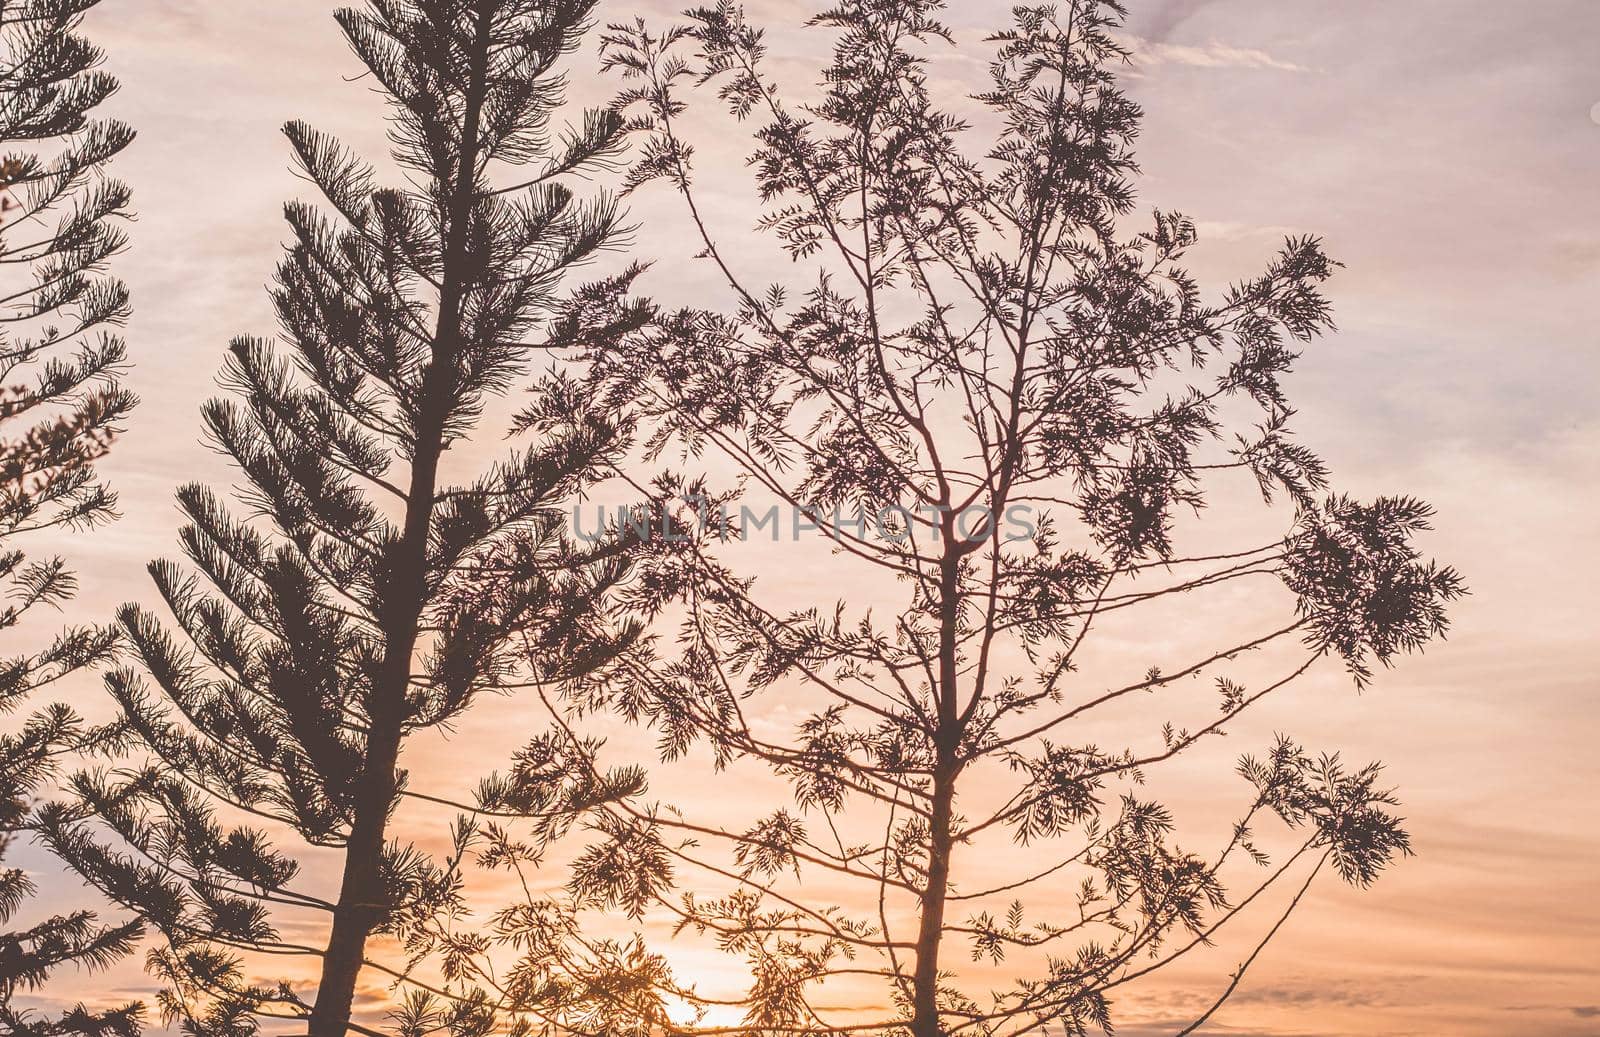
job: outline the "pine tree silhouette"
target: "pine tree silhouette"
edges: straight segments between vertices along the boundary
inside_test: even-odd
[[[115,383],[114,372],[125,356],[124,342],[112,332],[129,314],[128,292],[104,270],[127,243],[121,224],[129,215],[127,189],[104,175],[104,167],[131,142],[134,133],[120,122],[93,118],[94,110],[118,88],[115,79],[97,69],[104,55],[78,32],[83,16],[98,0],[28,0],[0,5],[0,258],[0,478],[0,569],[9,602],[0,612],[0,630],[16,630],[30,611],[55,607],[72,596],[77,584],[64,559],[29,560],[19,545],[31,532],[86,529],[114,517],[115,495],[97,479],[93,464],[104,455],[134,399]],[[11,1003],[18,992],[39,990],[59,970],[102,967],[129,951],[141,931],[138,922],[102,926],[88,910],[75,910],[0,933],[0,1029],[21,1035],[135,1033],[141,1006],[94,1012],[81,1005],[59,1017],[23,1011]],[[60,761],[83,742],[115,740],[115,729],[89,727],[66,705],[48,705],[0,735],[0,856],[35,824],[34,801],[58,772]],[[114,631],[78,627],[0,663],[0,712],[15,713],[41,688],[112,656]],[[0,869],[0,923],[13,922],[35,888],[20,869]],[[36,626],[27,637],[40,644]]]
[[[543,352],[606,330],[567,323],[544,335],[564,273],[617,240],[618,212],[608,199],[581,200],[562,182],[607,164],[620,142],[620,118],[592,111],[566,129],[555,122],[565,86],[557,62],[579,41],[592,5],[588,0],[386,0],[336,14],[345,37],[389,102],[392,157],[410,186],[381,187],[374,170],[329,137],[298,121],[285,128],[299,166],[331,211],[296,202],[285,207],[293,237],[272,291],[283,339],[237,338],[223,376],[228,395],[205,406],[205,432],[241,471],[237,511],[199,484],[179,491],[187,566],[160,560],[150,570],[176,630],[143,605],[125,605],[119,618],[139,664],[112,672],[107,682],[150,767],[81,773],[73,784],[82,804],[52,816],[55,850],[114,899],[138,911],[165,939],[150,960],[167,985],[162,1008],[190,1033],[235,1035],[273,1017],[304,1020],[312,1037],[376,1031],[351,1014],[362,968],[402,981],[414,961],[376,962],[368,940],[381,933],[409,946],[458,903],[456,860],[435,861],[392,830],[391,815],[410,790],[401,751],[412,734],[451,723],[482,694],[517,687],[519,658],[530,651],[555,672],[605,660],[606,647],[580,637],[583,612],[622,567],[604,551],[579,553],[564,538],[563,500],[611,464],[626,443],[626,427],[587,403],[566,378],[548,375],[518,423],[534,443],[464,483],[451,482],[447,452],[478,429],[487,398],[511,388]],[[298,889],[303,850],[335,850],[343,876],[332,900]],[[314,995],[275,980],[277,955],[305,955],[317,963]],[[282,936],[283,919],[306,914],[326,933],[312,946]],[[483,1009],[468,997],[453,1001],[448,1026],[471,1033]],[[483,594],[483,574],[516,563],[520,575]],[[291,832],[303,845],[285,846],[275,832]]]

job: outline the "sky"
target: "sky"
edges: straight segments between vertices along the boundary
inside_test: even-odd
[[[1347,687],[1282,703],[1261,723],[1342,747],[1352,759],[1382,759],[1401,794],[1417,851],[1367,891],[1320,885],[1207,1034],[1382,1036],[1600,1035],[1600,669],[1591,593],[1597,571],[1600,343],[1593,306],[1600,297],[1600,7],[1589,0],[1345,2],[1290,0],[1130,0],[1126,89],[1147,109],[1140,145],[1142,204],[1186,212],[1201,228],[1192,270],[1212,286],[1253,273],[1286,234],[1317,233],[1344,267],[1330,285],[1339,331],[1306,355],[1292,382],[1300,429],[1354,495],[1411,492],[1439,509],[1428,551],[1463,570],[1473,594],[1455,607],[1452,635],[1357,694]],[[106,530],[61,544],[83,580],[76,613],[107,616],[117,602],[152,598],[144,563],[175,551],[174,487],[192,478],[226,481],[226,467],[197,441],[197,414],[232,335],[274,330],[264,288],[286,235],[279,206],[308,190],[291,176],[280,124],[303,116],[372,155],[383,149],[379,111],[322,2],[234,3],[199,0],[107,0],[90,25],[124,87],[110,107],[141,134],[114,172],[131,184],[139,219],[118,270],[134,291],[129,383],[143,401],[104,470],[122,496],[123,519]],[[936,88],[963,93],[982,84],[981,32],[1004,23],[1009,5],[985,0],[955,6],[958,51],[935,64]],[[640,251],[663,260],[662,292],[693,291],[700,277],[660,197],[637,209]],[[1151,993],[1125,1033],[1161,1034],[1217,989],[1215,968]],[[493,756],[517,706],[500,703],[429,758],[444,773]],[[804,74],[803,6],[754,3],[780,69]],[[134,961],[102,977],[63,976],[47,1000],[133,996],[149,989]],[[13,857],[38,875],[50,905],[78,895],[35,850]],[[589,49],[573,57],[575,92],[600,97],[606,88]],[[602,7],[601,18],[673,15],[674,3]],[[92,713],[98,686],[85,681],[74,693]]]

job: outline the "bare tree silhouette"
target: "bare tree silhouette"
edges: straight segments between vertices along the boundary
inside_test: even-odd
[[[641,1028],[682,1032],[983,1034],[1110,1031],[1113,999],[1128,985],[1184,956],[1289,883],[1303,890],[1324,866],[1362,887],[1410,845],[1376,766],[1352,768],[1283,740],[1237,768],[1252,788],[1215,850],[1180,847],[1173,813],[1138,785],[1325,660],[1342,660],[1357,683],[1446,630],[1445,603],[1464,592],[1458,574],[1422,558],[1413,544],[1431,509],[1407,496],[1363,502],[1330,492],[1325,465],[1293,437],[1284,379],[1303,347],[1332,326],[1322,286],[1335,268],[1315,238],[1289,239],[1262,272],[1209,300],[1181,264],[1198,236],[1190,219],[1164,211],[1132,233],[1139,108],[1117,88],[1119,5],[1092,0],[1023,9],[991,38],[990,84],[976,99],[984,138],[934,96],[927,50],[951,42],[933,0],[844,0],[811,21],[835,39],[816,102],[792,107],[765,66],[762,33],[725,2],[657,35],[641,22],[609,30],[607,59],[630,83],[620,105],[645,141],[628,188],[664,181],[684,202],[704,259],[738,305],[665,310],[622,347],[591,351],[593,377],[642,421],[650,451],[715,459],[712,474],[667,470],[646,487],[681,520],[657,531],[621,601],[679,632],[568,688],[566,710],[613,709],[658,731],[667,760],[703,751],[720,767],[762,766],[787,783],[794,800],[741,826],[703,820],[711,802],[610,801],[594,815],[600,840],[576,860],[565,902],[529,901],[541,910],[625,909],[707,935],[750,969],[747,993],[731,1002],[702,996],[643,944],[606,957]],[[802,270],[798,286],[747,284],[746,263],[697,189],[686,115],[705,90],[754,131],[753,173],[771,232]],[[738,562],[739,504],[801,510],[832,541],[841,579],[870,587],[873,601],[905,589],[899,615],[849,604],[781,609]],[[1178,659],[1154,644],[1113,680],[1081,670],[1100,630],[1204,619],[1214,595],[1238,585],[1257,591],[1254,630],[1219,626],[1218,647]],[[1268,503],[1288,503],[1285,534],[1231,548],[1184,550],[1184,515],[1253,482]],[[1197,721],[1121,721],[1127,748],[1099,748],[1103,714],[1209,677],[1218,696]],[[510,815],[542,801],[540,747],[485,787],[481,809]],[[817,1001],[823,983],[871,983],[877,1014]],[[671,1017],[672,999],[743,1015],[738,1025]],[[806,715],[788,735],[761,720],[774,695]],[[623,306],[633,274],[590,287],[594,307]],[[1253,830],[1276,814],[1294,842],[1271,857]],[[1236,863],[1253,858],[1265,871],[1230,893]],[[566,747],[580,761],[600,755],[575,727]],[[962,972],[963,955],[1006,967]]]
[[[336,14],[346,39],[389,103],[392,156],[409,185],[382,187],[374,170],[331,138],[298,121],[285,128],[300,169],[332,210],[295,202],[284,211],[293,236],[272,291],[283,340],[235,339],[222,381],[230,395],[204,407],[205,432],[243,474],[235,511],[201,484],[180,490],[186,565],[160,560],[149,568],[177,631],[141,604],[125,605],[119,619],[139,663],[110,673],[107,684],[146,762],[82,772],[71,783],[78,802],[52,811],[47,828],[55,851],[115,900],[136,910],[164,937],[149,961],[166,984],[162,1011],[190,1034],[252,1033],[262,1019],[301,1019],[313,1037],[380,1032],[351,1015],[359,974],[368,967],[400,985],[412,977],[414,943],[457,904],[456,858],[436,861],[391,828],[396,805],[411,795],[402,749],[412,734],[451,723],[480,695],[518,686],[518,657],[530,652],[555,676],[571,677],[606,647],[575,639],[586,607],[622,569],[603,553],[579,553],[563,538],[561,501],[608,465],[626,441],[626,427],[589,405],[571,382],[551,374],[519,422],[533,444],[458,485],[446,453],[478,428],[487,397],[507,389],[543,351],[563,344],[541,330],[564,274],[616,240],[618,211],[604,196],[584,202],[563,183],[607,164],[620,142],[621,118],[599,110],[564,128],[556,121],[565,85],[557,64],[583,35],[592,0],[386,0]],[[305,891],[300,865],[314,848],[336,852],[343,878],[332,898]],[[282,956],[309,958],[320,976],[311,997],[277,979]],[[441,1024],[470,1033],[487,1009],[461,997]],[[376,960],[368,941],[379,933],[401,941],[398,961]],[[483,594],[484,574],[514,563],[519,574]],[[310,943],[281,934],[289,919],[323,934]]]
[[[116,80],[98,69],[104,55],[79,32],[83,16],[98,0],[24,0],[0,5],[0,211],[0,461],[0,572],[9,602],[0,612],[0,630],[15,630],[30,611],[57,607],[74,593],[77,582],[61,557],[30,561],[18,543],[34,532],[86,529],[113,518],[117,498],[97,477],[93,464],[105,454],[134,400],[113,378],[126,353],[123,341],[112,332],[130,312],[127,289],[104,269],[127,242],[121,223],[129,217],[127,188],[104,175],[104,168],[134,137],[122,122],[94,118],[94,110],[118,88]],[[41,988],[54,972],[74,967],[99,968],[129,951],[141,929],[137,922],[103,926],[86,910],[75,910],[0,933],[0,1028],[19,1035],[135,1033],[141,1006],[94,1012],[81,1005],[57,1017],[23,1011],[13,1005],[13,994]],[[35,823],[33,800],[55,776],[61,759],[85,741],[115,738],[115,729],[88,727],[71,708],[56,703],[30,714],[18,727],[0,733],[0,855]],[[72,673],[110,658],[116,638],[112,630],[80,626],[46,639],[31,633],[34,647],[0,661],[0,712],[15,713],[36,692]],[[0,922],[10,922],[35,889],[22,869],[0,869]]]

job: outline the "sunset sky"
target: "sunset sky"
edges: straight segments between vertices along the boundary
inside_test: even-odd
[[[1291,383],[1299,429],[1351,494],[1415,493],[1439,510],[1426,550],[1463,571],[1473,595],[1456,605],[1450,640],[1403,662],[1360,695],[1335,675],[1275,705],[1227,753],[1244,752],[1278,729],[1388,766],[1418,851],[1365,892],[1321,884],[1207,1033],[1280,1037],[1600,1035],[1600,639],[1595,636],[1593,586],[1600,573],[1600,329],[1600,5],[1588,0],[1404,0],[1129,0],[1127,89],[1143,106],[1141,207],[1180,210],[1198,221],[1201,239],[1189,266],[1212,289],[1255,273],[1285,235],[1318,234],[1344,267],[1330,285],[1339,330],[1307,353]],[[139,219],[117,269],[134,291],[129,384],[143,400],[104,470],[122,496],[123,519],[95,535],[57,541],[82,576],[75,618],[107,618],[117,602],[153,598],[144,563],[175,551],[174,487],[196,477],[225,482],[226,466],[197,441],[197,414],[232,335],[275,331],[264,288],[286,236],[280,203],[311,192],[290,174],[281,123],[303,117],[375,157],[384,149],[381,113],[321,0],[107,0],[88,28],[124,85],[110,108],[140,132],[112,172],[131,183]],[[515,745],[519,704],[499,701],[418,758],[464,789]],[[681,300],[707,278],[659,194],[633,202],[640,255],[661,260],[647,290]],[[1160,1035],[1206,1006],[1235,961],[1223,956],[1145,993],[1122,1033]],[[956,95],[984,87],[983,31],[1006,23],[1010,4],[959,0],[949,15],[959,46],[934,66],[936,87]],[[799,28],[811,8],[767,0],[749,5],[782,74],[803,77],[816,35]],[[135,959],[104,976],[63,975],[43,1001],[124,999],[149,993]],[[18,847],[8,862],[35,871],[51,905],[70,905],[79,894],[35,848]],[[592,46],[571,59],[576,94],[597,101],[607,92]],[[672,17],[676,3],[603,3],[600,20]],[[701,144],[701,163],[737,169],[745,143],[732,135]],[[86,677],[72,689],[84,711],[99,710],[99,684]],[[754,214],[749,197],[728,196],[723,214]]]

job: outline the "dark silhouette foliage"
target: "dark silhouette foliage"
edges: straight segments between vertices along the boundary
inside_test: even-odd
[[[105,175],[105,167],[134,137],[127,125],[95,117],[95,109],[117,89],[116,80],[98,69],[104,55],[79,32],[83,16],[98,0],[25,0],[0,4],[0,417],[0,567],[7,603],[0,611],[0,631],[28,639],[29,649],[0,659],[0,713],[15,714],[40,690],[111,657],[116,638],[111,630],[82,627],[44,636],[28,614],[56,608],[73,595],[77,583],[64,558],[29,559],[22,546],[30,534],[88,529],[113,518],[117,498],[97,477],[93,464],[106,453],[134,399],[114,379],[127,352],[115,330],[129,314],[128,290],[105,267],[127,244],[128,189]],[[141,1016],[137,1004],[98,1012],[81,1005],[56,1017],[13,1005],[14,994],[39,991],[60,970],[101,968],[130,950],[141,929],[137,922],[102,926],[89,910],[73,910],[0,931],[0,1030],[20,1035],[133,1034]],[[35,825],[35,798],[46,790],[64,758],[84,742],[115,739],[114,729],[90,727],[68,706],[48,704],[0,734],[0,856]],[[19,868],[0,868],[0,924],[17,924],[34,890],[32,880]]]
[[[1291,434],[1288,375],[1301,352],[1333,326],[1323,287],[1336,268],[1314,237],[1290,238],[1259,274],[1208,294],[1184,268],[1197,228],[1180,213],[1135,214],[1133,146],[1142,112],[1117,86],[1119,6],[1097,0],[1019,9],[990,39],[989,87],[972,99],[972,126],[935,91],[927,54],[952,43],[934,0],[843,0],[810,21],[834,43],[814,101],[791,105],[767,64],[762,35],[731,2],[691,11],[679,27],[613,26],[606,40],[609,63],[629,84],[619,104],[642,143],[627,186],[663,184],[684,202],[700,255],[734,305],[665,308],[621,346],[589,351],[591,379],[636,417],[653,456],[685,459],[647,483],[677,525],[658,524],[618,602],[675,632],[568,686],[564,716],[609,709],[655,730],[665,760],[699,755],[736,776],[753,767],[785,782],[792,798],[742,826],[703,820],[715,803],[612,800],[595,809],[600,842],[575,861],[565,908],[622,911],[704,937],[750,972],[741,997],[703,995],[643,945],[610,949],[618,1011],[637,1012],[634,1031],[723,1032],[732,1008],[744,1033],[1075,1034],[1110,1032],[1123,988],[1261,915],[1280,889],[1306,886],[1325,867],[1363,887],[1410,846],[1376,766],[1354,768],[1285,739],[1237,766],[1247,783],[1232,821],[1203,848],[1146,785],[1261,702],[1332,660],[1358,682],[1446,631],[1445,605],[1464,591],[1458,575],[1419,556],[1430,508],[1405,496],[1363,502],[1332,493],[1326,466]],[[688,118],[710,96],[753,132],[750,166],[769,232],[794,260],[794,284],[753,285],[737,234],[699,193]],[[735,512],[747,501],[802,511],[831,540],[839,582],[870,598],[792,608],[752,575]],[[1219,550],[1200,509],[1257,495],[1278,508],[1283,534]],[[1247,587],[1254,629],[1218,622],[1214,649],[1191,648],[1174,630],[1204,625],[1219,594]],[[483,809],[511,815],[541,801],[541,770],[518,767],[486,786]],[[592,306],[628,314],[633,272],[589,288]],[[568,752],[595,768],[602,750],[571,729]],[[673,1000],[716,1014],[672,1019]]]
[[[426,996],[413,969],[459,901],[459,853],[437,860],[394,829],[398,804],[415,796],[402,751],[412,735],[452,724],[480,695],[518,688],[532,658],[542,680],[569,677],[605,659],[607,647],[581,637],[585,611],[621,569],[606,550],[579,551],[565,539],[561,501],[611,465],[627,430],[556,373],[545,378],[516,424],[531,444],[473,475],[453,475],[450,451],[479,429],[488,397],[505,392],[566,335],[589,341],[606,330],[563,325],[545,335],[563,275],[617,239],[618,211],[604,196],[584,201],[565,184],[607,164],[619,144],[621,119],[601,110],[563,128],[561,59],[581,39],[590,0],[381,0],[336,15],[347,41],[388,103],[392,157],[405,186],[382,186],[378,172],[327,135],[296,121],[284,129],[300,169],[326,204],[290,203],[284,211],[292,236],[272,292],[282,337],[235,339],[222,378],[227,394],[204,407],[205,433],[242,475],[232,503],[201,484],[181,489],[183,563],[158,560],[149,569],[170,619],[139,603],[123,607],[119,622],[137,660],[109,674],[107,684],[136,743],[133,762],[81,772],[71,783],[78,802],[51,814],[49,834],[60,856],[161,933],[149,966],[165,983],[162,1014],[189,1034],[240,1035],[273,1018],[302,1021],[314,1037],[383,1031],[351,1009],[362,970]],[[470,994],[418,1013],[431,1029],[482,1033],[489,1008]],[[301,866],[318,849],[336,854],[343,878],[331,898],[304,890]],[[318,979],[310,996],[285,981],[284,955],[312,962]],[[321,934],[310,944],[284,934],[290,923]],[[514,565],[515,579],[486,579]]]

